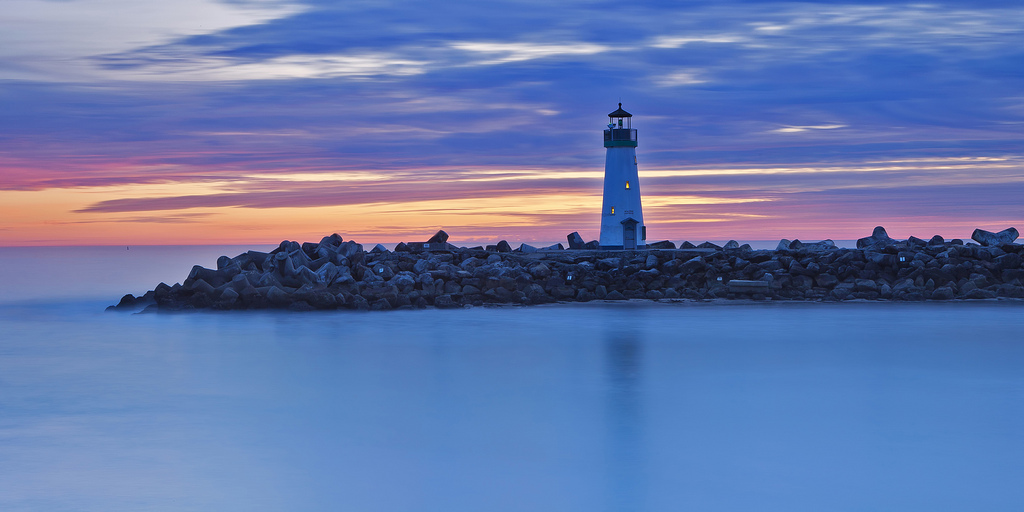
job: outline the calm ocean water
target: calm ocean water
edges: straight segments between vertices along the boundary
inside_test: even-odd
[[[239,253],[246,248],[0,249],[0,511],[321,511],[678,511],[1019,511],[1024,497],[1024,304],[938,304],[576,305],[447,311],[137,315],[102,312],[123,294],[182,280],[193,263],[213,266],[217,255]]]

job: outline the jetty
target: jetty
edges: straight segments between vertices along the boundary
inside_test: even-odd
[[[220,256],[215,269],[194,266],[183,282],[172,285],[161,283],[141,296],[126,295],[107,310],[154,311],[284,309],[299,311],[350,309],[372,310],[542,304],[568,302],[644,300],[663,301],[750,300],[761,301],[895,301],[1024,300],[1023,245],[1017,244],[1018,230],[1011,228],[995,233],[976,229],[971,241],[944,238],[894,240],[879,226],[870,236],[858,240],[856,248],[840,248],[829,240],[808,243],[782,239],[774,250],[759,250],[733,242],[720,246],[707,242],[701,244],[656,242],[641,250],[604,250],[595,242],[584,244],[576,232],[567,237],[570,249],[558,244],[540,249],[523,244],[514,250],[505,240],[489,246],[464,248],[451,245],[444,230],[425,242],[401,243],[392,251],[379,244],[366,252],[362,245],[333,234],[317,243],[286,241],[270,252],[248,251],[233,257]]]

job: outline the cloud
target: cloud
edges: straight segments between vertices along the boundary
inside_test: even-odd
[[[101,77],[88,65],[87,58],[97,55],[134,50],[143,47],[169,43],[192,35],[205,34],[262,23],[301,12],[303,8],[294,2],[253,1],[177,0],[173,2],[155,2],[132,0],[80,0],[56,2],[45,0],[5,0],[0,16],[0,63],[16,63],[21,69],[7,68],[4,78],[66,81]]]
[[[430,62],[399,58],[394,55],[379,53],[356,55],[291,55],[254,62],[246,62],[224,57],[208,57],[161,62],[138,68],[131,72],[122,73],[119,77],[143,80],[165,80],[169,78],[178,81],[231,81],[266,80],[348,78],[365,78],[379,76],[410,76],[424,73]]]
[[[693,71],[678,71],[656,78],[655,83],[660,86],[665,87],[670,87],[699,84],[707,82],[706,80],[699,78],[697,73]]]
[[[555,57],[588,56],[611,51],[611,47],[598,44],[577,42],[573,43],[546,43],[542,44],[534,43],[510,42],[454,42],[449,45],[455,49],[489,56],[484,60],[476,61],[475,64],[484,65],[500,64],[525,61]]]
[[[847,127],[847,125],[839,124],[830,124],[828,125],[820,125],[798,126],[788,126],[770,131],[777,133],[797,133],[810,131],[829,130],[833,130]]]

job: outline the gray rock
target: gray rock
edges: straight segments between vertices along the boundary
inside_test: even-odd
[[[370,305],[368,301],[363,297],[359,295],[355,295],[350,302],[352,308],[357,310],[366,311],[370,309]]]
[[[551,295],[557,300],[562,301],[573,299],[575,297],[576,293],[575,289],[570,286],[566,285],[555,286],[551,291]]]
[[[351,241],[341,243],[338,247],[337,255],[350,259],[357,254],[362,253],[363,251],[362,245]]]
[[[645,269],[654,269],[658,267],[658,259],[655,255],[651,254],[646,258],[645,263]]]
[[[831,294],[832,297],[838,300],[843,300],[849,297],[853,293],[854,283],[849,283],[844,282],[838,284],[832,289]]]
[[[585,245],[585,248],[589,250],[598,250],[601,248],[599,242],[595,240],[592,240]]]
[[[675,249],[675,245],[673,242],[665,240],[647,244],[649,249],[664,250],[671,250]]]
[[[694,249],[698,247],[688,241],[684,241],[680,244],[679,248],[682,249]]]
[[[776,250],[777,251],[788,251],[791,243],[791,241],[787,239],[781,239],[777,245]]]
[[[291,296],[281,289],[276,286],[271,286],[269,290],[266,293],[266,298],[270,304],[280,307],[291,303],[292,301]]]
[[[441,309],[454,308],[459,307],[459,304],[454,301],[450,294],[443,294],[435,298],[434,302],[434,306]]]
[[[569,249],[576,250],[580,250],[585,249],[585,243],[581,236],[580,236],[578,232],[573,232],[566,236],[567,238]]]
[[[936,289],[932,292],[931,297],[932,300],[950,300],[954,298],[955,294],[951,287],[947,286],[943,286]]]
[[[891,238],[888,235],[885,229],[881,226],[875,227],[871,236],[859,239],[857,242],[857,248],[860,249],[880,244],[886,245],[893,242]]]
[[[738,249],[739,247],[739,243],[735,240],[730,240],[724,245],[723,249]]]
[[[389,266],[381,263],[373,264],[372,271],[373,275],[383,279],[384,280],[388,280],[394,277],[395,274],[393,269]]]
[[[553,245],[541,248],[538,250],[547,251],[559,251],[564,250],[564,246],[560,243],[558,243]]]
[[[413,271],[418,274],[423,274],[428,272],[437,268],[437,261],[432,259],[426,258],[421,258],[416,261],[413,265]]]
[[[535,278],[541,279],[549,277],[551,275],[551,271],[549,267],[544,263],[540,263],[529,268],[529,273]]]
[[[398,288],[399,293],[408,293],[412,291],[417,283],[415,274],[405,271],[399,273],[392,279],[390,283]]]
[[[377,253],[385,253],[389,252],[387,248],[381,244],[376,244],[370,252]]]
[[[878,284],[874,281],[869,279],[856,279],[854,283],[854,292],[878,292],[879,288]]]
[[[839,282],[838,278],[834,275],[825,273],[827,274],[819,274],[814,278],[817,286],[825,288],[830,288],[836,286]]]
[[[607,293],[604,300],[625,300],[626,298],[622,293],[617,290],[612,291]]]
[[[887,283],[883,283],[880,288],[879,292],[881,297],[887,299],[891,298],[893,293],[892,288]]]
[[[434,234],[426,243],[433,244],[439,244],[446,243],[448,240],[449,236],[444,230],[440,230]]]
[[[972,239],[984,246],[996,246],[1004,244],[1011,244],[1018,238],[1019,234],[1015,228],[1011,227],[996,233],[994,233],[980,229],[976,229],[972,235]]]
[[[996,292],[984,289],[979,288],[970,291],[970,292],[964,295],[964,299],[974,300],[993,299],[997,297]],[[933,296],[934,299],[934,293]]]
[[[521,252],[525,254],[534,253],[538,250],[536,247],[524,243],[523,242],[516,251]]]
[[[943,237],[939,235],[935,235],[926,243],[930,246],[940,246],[945,244],[945,241]]]
[[[705,242],[697,246],[697,248],[705,249],[709,249],[722,250],[722,247],[719,246],[708,241]]]
[[[507,241],[501,240],[496,244],[496,248],[497,252],[505,253],[513,251],[512,249]]]
[[[804,249],[814,252],[818,252],[829,251],[837,249],[835,243],[831,239],[828,239],[817,242],[807,243],[804,244]]]

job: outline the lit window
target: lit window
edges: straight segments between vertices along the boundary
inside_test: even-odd
[[[631,182],[627,181],[625,183],[625,188],[626,190],[630,189],[630,183]]]
[[[615,208],[613,207],[611,207],[610,212],[611,215],[614,215],[615,213]]]

